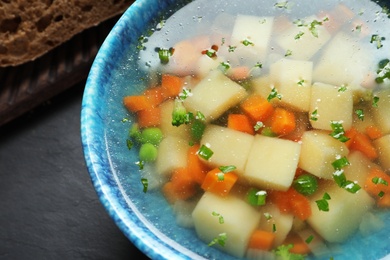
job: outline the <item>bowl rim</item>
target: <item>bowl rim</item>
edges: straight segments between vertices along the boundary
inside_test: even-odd
[[[81,111],[81,141],[83,148],[85,162],[93,185],[100,201],[111,218],[126,237],[142,252],[151,259],[192,259],[201,258],[200,256],[185,248],[170,239],[167,239],[158,232],[153,232],[154,227],[144,219],[130,199],[126,198],[124,190],[116,176],[113,169],[107,144],[106,130],[104,128],[104,119],[102,115],[104,105],[100,101],[99,96],[106,93],[105,84],[110,78],[110,69],[114,67],[115,61],[112,59],[114,52],[118,52],[117,47],[124,44],[118,36],[129,30],[134,26],[137,27],[137,18],[144,18],[144,13],[153,9],[153,13],[157,12],[159,4],[169,5],[175,2],[174,0],[136,0],[122,15],[112,29],[104,41],[99,50],[91,67],[86,83],[82,100]]]

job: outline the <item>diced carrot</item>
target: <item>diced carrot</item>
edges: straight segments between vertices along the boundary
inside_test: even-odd
[[[305,171],[301,168],[297,168],[295,173],[295,177],[297,177],[305,173]]]
[[[173,171],[170,181],[163,185],[162,191],[167,200],[171,203],[173,203],[178,200],[185,200],[190,198],[195,195],[197,191],[195,184],[196,184],[190,175],[187,168],[179,168]]]
[[[250,76],[250,68],[246,66],[242,66],[238,67],[230,68],[228,71],[228,75],[232,80],[236,80],[236,81],[240,80],[244,80]]]
[[[187,160],[187,164],[188,170],[194,181],[198,183],[200,185],[202,184],[205,178],[208,171],[209,171],[209,167],[201,160],[197,154],[198,151],[200,146],[201,145],[197,144],[189,148]]]
[[[246,133],[253,135],[254,135],[255,131],[254,132],[254,127],[249,117],[243,114],[229,114],[228,117],[228,122],[227,124],[228,128],[232,129]]]
[[[367,192],[376,198],[382,191],[386,194],[390,194],[390,176],[380,169],[378,168],[373,168],[367,176],[365,181],[364,188]],[[378,179],[376,178],[383,180],[388,183],[386,184],[380,181],[377,182],[379,183],[375,183],[375,179]]]
[[[160,107],[151,107],[137,112],[138,123],[139,127],[143,128],[146,127],[157,126],[160,124],[161,116],[161,111]]]
[[[349,148],[353,150],[357,150],[361,152],[365,155],[370,159],[372,160],[377,158],[378,156],[378,154],[376,150],[368,136],[362,133],[358,132],[357,132],[353,139],[353,141],[350,146]]]
[[[227,196],[230,191],[236,182],[238,178],[238,176],[233,172],[222,173],[220,169],[216,168],[208,172],[201,186],[201,188],[205,191],[209,191],[218,195],[223,196]],[[221,180],[220,175],[223,174],[223,176],[223,180]]]
[[[174,97],[180,94],[180,93],[182,89],[183,83],[181,78],[174,75],[168,74],[163,74],[161,80],[161,87],[163,91],[163,94],[165,98]]]
[[[365,130],[366,130],[366,133],[371,140],[372,138],[372,140],[380,138],[383,135],[381,130],[376,126],[372,125],[368,126],[367,126]]]
[[[345,132],[345,136],[350,139],[344,143],[349,149],[352,144],[356,135],[358,132],[356,128],[352,127],[350,129]]]
[[[295,129],[296,125],[295,117],[294,113],[282,108],[276,108],[272,114],[271,129],[273,132],[279,135],[285,135],[290,133]]]
[[[381,197],[377,199],[377,206],[383,208],[390,208],[390,194],[388,193],[386,194],[385,194]]]
[[[290,187],[287,191],[283,192],[284,191],[271,191],[269,194],[269,199],[271,203],[276,204],[280,211],[284,213],[290,213],[302,220],[305,220],[311,216],[311,210],[310,201],[303,195],[297,192],[294,188]]]
[[[309,247],[305,241],[298,235],[294,233],[290,233],[284,242],[284,244],[291,244],[294,246],[288,250],[292,253],[296,254],[300,254],[305,255],[310,253],[311,251]]]
[[[257,121],[261,121],[262,122],[268,119],[272,114],[274,110],[272,104],[262,97],[259,95],[255,94],[250,96],[245,100],[243,102],[240,106],[243,112],[248,115],[251,119],[257,122]]]
[[[148,99],[145,95],[134,95],[132,96],[127,96],[123,98],[123,103],[126,108],[131,112],[137,112],[151,107],[151,105]]]
[[[157,87],[149,88],[145,90],[143,94],[147,97],[147,99],[152,106],[157,106],[163,102],[164,100],[164,94],[163,96],[164,91],[163,91],[162,87],[158,86]]]
[[[249,241],[248,248],[263,250],[267,251],[271,249],[273,245],[275,238],[275,233],[267,231],[261,230],[255,230],[252,234]]]

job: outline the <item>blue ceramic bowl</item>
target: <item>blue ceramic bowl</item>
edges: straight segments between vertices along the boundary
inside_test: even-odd
[[[189,2],[170,0],[138,0],[123,15],[113,29],[103,44],[91,69],[86,86],[82,105],[81,122],[82,141],[87,165],[93,184],[102,203],[114,221],[124,234],[143,252],[152,259],[235,259],[205,244],[197,239],[194,230],[178,227],[171,207],[157,191],[152,191],[144,194],[139,169],[135,163],[138,157],[137,152],[133,150],[129,150],[126,145],[126,138],[133,119],[122,106],[122,97],[137,93],[143,89],[136,79],[146,76],[128,61],[132,56],[131,50],[135,49],[139,38],[145,31],[150,22],[163,14],[169,14],[169,10],[174,10],[178,2]],[[364,238],[358,235],[344,245],[335,259],[378,259],[389,253],[390,214],[379,215],[387,225],[377,235]]]

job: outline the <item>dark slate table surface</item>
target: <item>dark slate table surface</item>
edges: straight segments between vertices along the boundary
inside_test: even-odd
[[[37,108],[9,123],[0,127],[0,259],[147,259],[121,232],[108,215],[98,199],[91,182],[85,165],[80,138],[80,111],[84,81],[46,102]]]

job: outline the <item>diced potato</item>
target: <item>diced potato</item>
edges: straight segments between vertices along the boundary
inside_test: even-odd
[[[203,78],[212,70],[217,69],[220,64],[220,63],[224,60],[219,57],[215,58],[210,58],[210,57],[206,55],[203,55],[198,59],[197,64],[197,69],[196,73],[198,77]]]
[[[257,59],[262,62],[266,56],[273,26],[274,18],[272,17],[262,17],[246,15],[238,15],[235,21],[231,38],[231,44],[234,46],[241,46],[247,49],[253,49],[257,54]],[[252,43],[247,46],[243,46],[243,41],[248,40]]]
[[[188,140],[173,136],[166,136],[161,142],[159,146],[158,152],[158,156],[156,162],[156,172],[164,176],[168,177],[174,169],[182,167],[186,167],[187,163],[187,156],[188,150],[190,146],[189,145]]]
[[[291,23],[291,26],[277,37],[276,41],[284,50],[286,53],[289,49],[291,52],[291,57],[298,60],[308,60],[316,54],[325,44],[330,39],[330,35],[324,26],[314,26],[318,34],[318,37],[315,37],[310,30],[310,26],[298,26]],[[311,16],[303,19],[303,21],[307,23],[311,23],[316,20],[320,22],[322,20],[315,16]],[[300,35],[301,35],[297,40],[296,38]]]
[[[354,105],[353,111],[354,111],[353,115],[353,119],[352,126],[354,128],[358,131],[362,133],[365,133],[368,126],[372,126],[376,124],[373,118],[371,106],[372,106],[371,103],[363,103],[355,106]],[[363,111],[364,115],[364,119],[362,121],[355,112],[357,109],[361,109]]]
[[[290,107],[299,111],[309,112],[311,92],[313,63],[310,61],[297,60],[285,59],[281,59],[275,63],[270,65],[270,78],[273,83],[277,89],[278,93],[282,95],[281,103],[285,104]]]
[[[228,78],[219,70],[213,70],[206,77],[202,79],[192,91],[192,95],[185,99],[183,103],[188,110],[196,113],[198,111],[202,112],[208,121],[216,119],[227,110],[240,102],[247,96],[246,90],[238,84]]]
[[[243,174],[245,165],[255,136],[238,131],[224,127],[213,125],[208,125],[205,131],[201,140],[201,144],[208,146],[214,153],[211,157],[207,162],[210,165],[214,167],[233,165],[236,167],[236,173]]]
[[[258,94],[264,98],[267,99],[267,98],[271,92],[274,85],[269,75],[264,75],[266,76],[263,76],[255,78],[251,81],[251,85],[254,92],[254,93]],[[274,104],[280,103],[279,99],[276,98],[271,100],[271,103]]]
[[[367,177],[371,170],[372,169],[377,167],[379,166],[375,164],[359,151],[352,151],[347,157],[347,158],[349,162],[351,164],[343,168],[345,175],[347,179],[348,180],[356,182],[362,187],[363,187]]]
[[[298,163],[301,147],[299,143],[288,140],[256,135],[254,139],[252,147],[250,150],[247,163],[245,169],[244,178],[257,185],[262,188],[286,191],[290,187],[293,180]]]
[[[353,107],[353,99],[352,92],[348,89],[344,91],[339,91],[340,87],[322,83],[317,82],[313,84],[311,91],[311,100],[310,104],[309,117],[311,117],[313,112],[317,110],[317,120],[311,120],[312,128],[327,130],[332,130],[331,125],[331,121],[341,121],[345,131],[346,130],[350,129],[352,125]]]
[[[323,259],[331,252],[323,240],[319,235],[315,233],[315,231],[310,228],[306,228],[302,230],[301,230],[297,233],[303,241],[307,240],[308,238],[312,236],[313,238],[310,243],[307,243],[308,248],[309,247],[311,252],[315,257],[319,259]]]
[[[375,146],[379,153],[379,160],[381,165],[384,169],[386,171],[390,171],[390,134],[388,134],[384,136],[378,139],[377,139],[373,142]]]
[[[312,214],[307,221],[312,228],[322,237],[329,242],[343,242],[355,232],[358,230],[363,215],[371,209],[374,204],[373,198],[365,191],[361,189],[356,193],[351,193],[338,186],[333,182],[330,186],[325,188],[314,195],[311,199]],[[327,201],[329,205],[329,211],[320,211],[317,205],[316,200],[322,199],[324,192],[326,192],[330,195],[331,199]]]
[[[259,225],[259,229],[275,233],[274,248],[282,244],[286,238],[288,234],[292,228],[294,218],[292,214],[281,213],[277,206],[273,204],[267,204],[261,208],[261,212],[263,215]],[[273,230],[276,229],[276,232]]]
[[[184,124],[177,127],[172,125],[172,114],[174,107],[174,100],[168,100],[166,101],[160,105],[161,111],[161,122],[160,126],[161,130],[162,131],[164,136],[174,136],[185,139],[189,140],[190,132],[189,125]]]
[[[360,39],[351,36],[343,32],[340,32],[332,39],[324,50],[317,64],[314,69],[313,76],[313,81],[317,81],[340,86],[341,85],[361,85],[369,75],[369,71],[375,71],[374,64],[372,58],[369,54],[369,49],[362,45]]]
[[[329,135],[328,132],[317,130],[311,130],[313,131],[308,131],[303,134],[302,139],[301,151],[299,161],[299,167],[304,170],[320,178],[333,179],[333,175],[334,169],[331,164],[335,161],[338,156],[342,157],[347,155],[349,151],[345,144],[334,138]]]
[[[208,244],[216,238],[218,238],[219,234],[226,233],[225,246],[213,245],[220,249],[229,253],[237,257],[243,257],[246,251],[250,236],[259,224],[261,217],[261,213],[244,201],[232,195],[228,195],[227,197],[221,197],[207,191],[201,198],[195,208],[192,214],[196,232],[201,240]],[[219,220],[220,215],[223,219],[222,225]]]
[[[373,114],[378,127],[379,127],[384,134],[386,134],[390,133],[390,118],[389,114],[390,108],[390,88],[388,88],[388,89],[380,91],[374,94],[374,96],[378,97],[379,99],[377,103],[377,107],[373,108]]]

